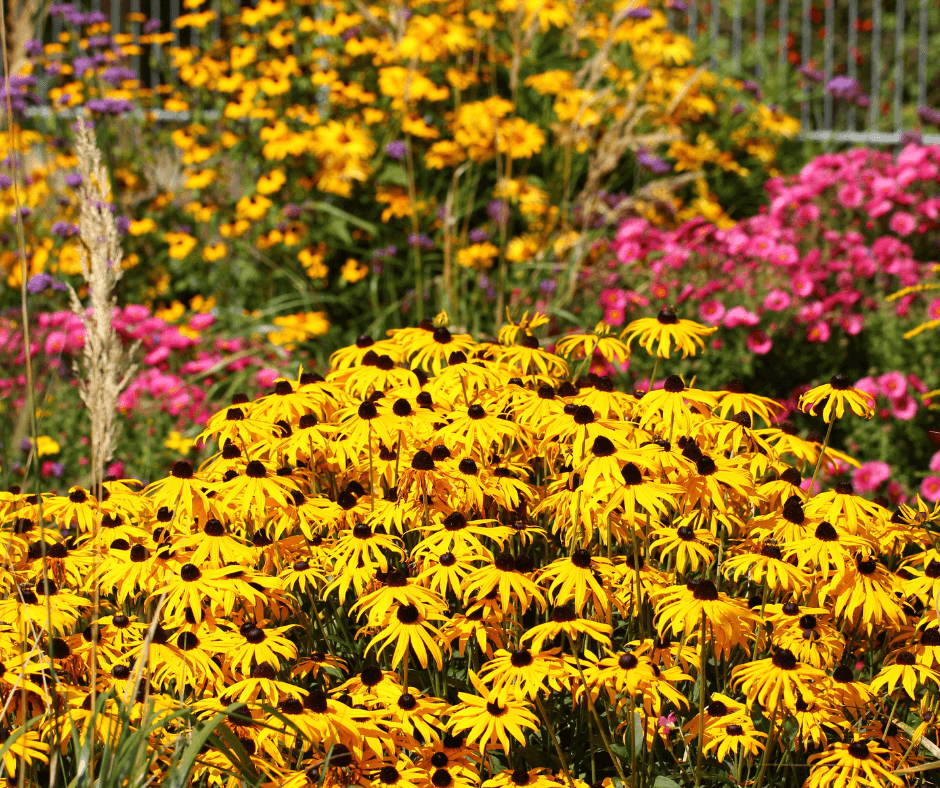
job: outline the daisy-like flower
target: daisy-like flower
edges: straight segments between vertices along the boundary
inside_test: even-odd
[[[640,401],[639,407],[642,413],[639,426],[644,429],[657,426],[671,434],[677,429],[682,434],[688,431],[692,414],[696,413],[703,416],[707,416],[716,403],[715,396],[711,393],[696,389],[688,389],[678,375],[670,375],[665,381],[663,388],[648,392]]]
[[[171,617],[187,609],[191,610],[197,624],[202,620],[204,598],[221,605],[222,590],[218,582],[225,569],[202,569],[191,563],[186,563],[176,572],[167,575],[163,585],[153,590],[150,599],[157,599],[165,593],[164,608],[167,615]]]
[[[894,574],[889,572],[876,559],[860,555],[841,577],[838,583],[827,589],[833,600],[834,608],[849,621],[858,616],[866,626],[897,629],[904,623],[904,613],[900,599],[901,586]]]
[[[353,344],[335,351],[330,357],[330,369],[334,372],[341,372],[359,366],[366,355],[371,352],[378,355],[385,354],[390,355],[396,362],[401,355],[401,349],[395,341],[390,339],[377,341],[368,335],[360,335]]]
[[[655,539],[650,546],[651,550],[660,552],[662,561],[669,559],[674,555],[674,571],[679,575],[685,575],[687,571],[696,572],[700,565],[710,566],[714,559],[714,554],[710,548],[717,546],[717,541],[708,529],[694,528],[695,521],[699,519],[698,513],[681,518],[677,528],[667,527],[654,529],[651,534],[651,538]]]
[[[828,788],[835,785],[856,788],[882,788],[887,785],[902,786],[906,783],[903,778],[895,774],[884,758],[889,755],[889,750],[873,741],[858,740],[848,743],[838,742],[831,745],[825,752],[809,756],[810,773],[804,784],[804,788]]]
[[[716,644],[722,651],[745,641],[758,617],[743,601],[732,598],[718,590],[710,580],[701,580],[663,589],[658,595],[656,606],[657,625],[661,631],[671,631],[673,635],[701,636],[700,629],[703,616],[711,628]]]
[[[406,337],[397,333],[394,338],[403,348],[405,356],[409,361],[412,369],[419,368],[436,375],[440,373],[452,353],[456,351],[469,355],[475,343],[469,334],[452,334],[445,325],[436,325],[427,330],[415,330]]]
[[[269,510],[277,506],[286,507],[294,504],[290,492],[298,488],[296,483],[286,477],[279,475],[259,460],[252,460],[246,465],[244,474],[233,478],[218,487],[218,506],[233,509],[240,518],[261,520]]]
[[[524,647],[512,652],[500,649],[481,668],[480,679],[489,686],[499,702],[509,698],[534,699],[541,690],[561,689],[561,683],[568,675],[562,660],[554,653],[534,653]]]
[[[577,548],[569,558],[558,558],[540,572],[539,583],[549,586],[548,592],[556,605],[566,603],[573,599],[575,610],[582,611],[589,599],[597,609],[608,610],[610,603],[608,593],[602,584],[606,581],[609,586],[612,576],[612,567],[609,560],[599,557],[593,557],[589,551],[583,548]]]
[[[723,390],[716,393],[717,403],[715,414],[722,419],[727,419],[729,412],[732,416],[743,412],[748,415],[752,421],[758,416],[765,421],[768,426],[772,425],[777,417],[785,411],[784,406],[774,400],[745,392],[740,380],[734,378],[725,386]]]
[[[786,558],[795,557],[798,565],[801,569],[810,568],[827,576],[834,572],[838,578],[844,577],[847,567],[854,563],[854,556],[862,551],[873,552],[873,545],[869,541],[857,536],[853,536],[836,528],[830,522],[824,521],[817,525],[812,536],[792,542],[785,547],[784,551]]]
[[[834,490],[823,492],[808,499],[805,505],[807,514],[830,522],[847,530],[850,534],[870,537],[881,521],[883,508],[854,493],[854,488],[851,482],[843,481],[836,484]]]
[[[478,677],[471,673],[471,680],[480,695],[457,693],[461,702],[452,711],[448,726],[451,731],[465,734],[469,746],[475,745],[483,751],[498,740],[507,756],[510,749],[510,736],[521,744],[526,742],[525,729],[537,731],[540,727],[538,719],[524,701],[513,698],[500,698],[493,692],[489,691]]]
[[[186,461],[178,461],[173,466],[170,475],[149,485],[144,491],[144,495],[149,495],[155,508],[165,507],[176,515],[173,520],[174,527],[188,532],[188,525],[194,521],[207,519],[211,504],[205,492],[213,490],[215,486],[199,474],[194,474],[192,465]]]
[[[816,409],[821,403],[826,403],[822,413],[825,423],[831,423],[834,418],[842,418],[845,414],[846,404],[854,414],[867,419],[874,415],[875,401],[873,397],[863,390],[852,387],[848,377],[840,372],[832,377],[829,383],[818,386],[801,395],[799,402],[799,410],[817,416]]]
[[[694,472],[687,473],[681,482],[685,490],[685,507],[687,511],[695,507],[702,509],[710,506],[721,512],[728,511],[730,498],[736,495],[746,499],[754,493],[754,487],[750,476],[739,468],[737,459],[715,458],[703,455],[697,459]]]
[[[839,665],[834,669],[830,680],[824,684],[824,691],[835,707],[842,708],[855,714],[859,714],[866,710],[871,702],[873,695],[868,685],[861,681],[856,679],[851,668],[845,665]]]
[[[219,446],[224,446],[228,440],[239,446],[251,445],[257,441],[265,439],[271,434],[273,423],[252,418],[248,415],[251,411],[249,406],[247,402],[238,405],[234,404],[210,417],[204,430],[196,437],[196,441],[205,441],[214,437],[218,442]]]
[[[811,579],[805,573],[785,560],[782,548],[773,539],[765,539],[759,544],[750,544],[751,551],[741,553],[726,559],[722,565],[721,571],[728,578],[734,580],[746,575],[754,582],[760,584],[766,582],[768,587],[774,591],[780,590],[789,591],[797,597],[810,587]]]
[[[468,407],[455,410],[451,415],[450,424],[437,432],[437,438],[466,454],[480,460],[485,459],[493,446],[502,446],[504,441],[516,437],[519,431],[518,426],[509,421],[499,418],[499,413],[481,403],[474,403]]]
[[[606,505],[605,513],[608,514],[619,508],[623,511],[624,520],[631,524],[637,522],[639,513],[648,513],[655,518],[664,517],[671,511],[678,507],[676,496],[681,495],[684,488],[677,484],[658,482],[656,475],[651,478],[644,476],[642,470],[636,463],[628,462],[621,469],[622,484],[616,486]]]
[[[708,738],[704,745],[704,753],[713,753],[721,762],[730,755],[742,751],[748,756],[758,755],[764,748],[765,743],[760,739],[767,739],[767,734],[758,731],[748,717],[740,716],[722,724],[711,726]]]
[[[79,486],[74,486],[69,489],[68,495],[51,497],[44,502],[43,511],[46,516],[51,518],[63,529],[67,529],[75,525],[80,532],[90,534],[95,532],[95,527],[98,520],[97,499],[86,490]]]
[[[545,641],[555,638],[563,632],[574,640],[581,634],[607,646],[611,645],[610,636],[613,630],[610,626],[587,619],[579,618],[570,605],[560,605],[553,609],[549,621],[531,628],[522,637],[522,642],[531,640],[531,650],[536,651],[542,651],[542,647]]]
[[[622,332],[621,337],[627,336],[625,341],[628,346],[637,338],[648,354],[668,359],[673,346],[682,351],[683,358],[696,355],[699,350],[704,350],[704,338],[715,332],[718,327],[707,327],[693,321],[679,318],[672,309],[664,307],[656,318],[641,318],[631,322]],[[658,344],[655,354],[653,347]]]
[[[235,670],[244,675],[250,674],[252,666],[267,662],[277,670],[281,669],[281,659],[288,660],[296,659],[298,648],[283,635],[295,625],[291,624],[280,627],[266,627],[264,621],[254,622],[246,621],[237,632],[230,635],[224,653],[227,662]]]
[[[790,650],[777,648],[771,657],[735,666],[732,670],[732,685],[746,695],[748,704],[752,705],[756,700],[765,709],[776,712],[782,702],[785,709],[791,709],[795,706],[797,698],[804,694],[811,695],[813,691],[813,684],[822,680],[826,675],[821,671],[800,663]]]
[[[940,673],[927,665],[919,663],[915,654],[910,651],[903,650],[889,657],[889,662],[882,668],[871,682],[869,686],[870,691],[874,694],[885,688],[889,694],[899,687],[903,687],[910,697],[915,697],[916,687],[929,682],[940,688]]]
[[[283,378],[278,378],[271,393],[256,400],[252,404],[252,418],[274,424],[283,421],[289,424],[296,423],[302,415],[312,412],[321,418],[325,415],[315,394],[308,389],[302,389],[299,381],[293,381]]]
[[[513,598],[517,600],[520,611],[527,611],[533,602],[540,610],[544,610],[546,605],[542,589],[528,576],[534,568],[531,558],[525,553],[515,557],[510,553],[503,553],[496,556],[491,563],[474,570],[463,585],[464,601],[479,601],[494,592],[504,614],[514,609]]]
[[[429,622],[433,620],[443,620],[446,616],[429,609],[424,616],[414,604],[396,606],[389,610],[380,630],[369,642],[366,648],[366,654],[374,647],[381,644],[377,652],[378,657],[393,643],[392,668],[397,667],[413,649],[422,667],[427,668],[430,656],[434,661],[438,670],[442,670],[442,656],[440,644],[443,640],[441,632]]]
[[[497,354],[497,361],[512,373],[525,377],[529,377],[540,382],[549,382],[568,375],[568,365],[562,358],[541,348],[539,341],[534,335],[526,331],[521,336],[517,336],[512,344],[501,346]]]
[[[569,334],[557,342],[556,349],[558,354],[567,357],[579,356],[587,359],[598,353],[609,363],[617,362],[622,365],[630,355],[630,347],[618,338],[612,335],[610,326],[602,320],[595,327],[593,332],[589,334]]]

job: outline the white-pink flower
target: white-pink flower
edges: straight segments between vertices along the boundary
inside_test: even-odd
[[[874,378],[868,376],[859,380],[854,387],[870,395],[874,398],[877,398],[881,392],[880,386]]]
[[[735,328],[741,326],[753,326],[759,324],[759,317],[742,306],[738,305],[727,311],[724,317],[724,325],[729,328]]]
[[[921,483],[920,492],[921,496],[927,501],[935,503],[940,501],[940,476],[931,475],[926,477]]]
[[[769,353],[773,346],[773,342],[764,331],[758,330],[752,330],[749,334],[746,341],[749,350],[759,355],[763,355]]]
[[[714,325],[718,325],[726,314],[726,308],[721,302],[714,299],[711,299],[702,303],[699,308],[699,313],[702,320],[707,323]]]
[[[884,482],[890,478],[891,472],[890,466],[885,462],[879,460],[875,460],[863,464],[858,468],[853,471],[853,484],[856,492],[863,493],[873,492]]]
[[[889,226],[891,230],[904,237],[914,231],[917,225],[916,219],[909,213],[901,211],[893,214],[889,222]]]
[[[937,451],[931,458],[928,466],[930,471],[936,472],[940,472],[940,451]]]
[[[782,311],[788,308],[791,304],[791,298],[789,294],[779,288],[775,288],[768,293],[763,302],[763,307],[768,310],[775,311]]]
[[[918,407],[916,400],[907,393],[901,397],[891,400],[892,415],[900,420],[909,421],[916,415]]]
[[[877,378],[878,385],[882,393],[886,396],[892,399],[897,399],[907,394],[908,382],[904,374],[898,371],[893,371],[883,374]]]

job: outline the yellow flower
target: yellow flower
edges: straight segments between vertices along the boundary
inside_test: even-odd
[[[172,258],[177,259],[185,258],[193,249],[197,243],[197,239],[186,233],[169,232],[164,234],[164,238],[170,246],[169,253]]]
[[[276,193],[286,182],[286,177],[283,169],[277,169],[260,177],[257,183],[257,191],[261,194],[266,195]]]
[[[157,223],[151,218],[147,217],[142,219],[132,221],[128,228],[129,235],[138,236],[157,230]]]
[[[368,275],[368,267],[353,258],[348,258],[341,270],[341,275],[344,280],[350,283],[354,283],[360,281]]]
[[[246,195],[237,201],[236,206],[236,216],[240,219],[245,219],[253,221],[257,221],[264,217],[268,210],[272,206],[272,201],[262,195],[256,195],[252,197]]]
[[[45,435],[37,436],[36,443],[36,452],[39,457],[60,453],[60,446],[55,440],[50,437]]]
[[[184,436],[178,431],[174,430],[169,433],[167,438],[164,442],[164,446],[169,449],[184,454],[188,454],[195,442],[193,439]]]
[[[211,168],[193,173],[187,177],[184,186],[189,189],[199,190],[204,188],[211,184],[217,177],[216,173]]]
[[[506,258],[513,262],[524,262],[532,259],[537,253],[540,247],[538,237],[533,234],[525,234],[510,240],[507,250]]]
[[[457,256],[457,260],[459,265],[477,270],[488,269],[492,267],[493,263],[499,252],[498,248],[489,242],[478,244],[474,244],[458,251]]]
[[[497,138],[497,150],[502,153],[508,153],[512,159],[529,158],[533,155],[539,153],[546,141],[544,133],[539,127],[519,117],[504,120],[498,124],[499,134]]]

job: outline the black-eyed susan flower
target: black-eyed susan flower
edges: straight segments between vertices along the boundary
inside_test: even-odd
[[[714,413],[722,419],[727,419],[729,412],[732,416],[741,413],[745,413],[753,420],[758,416],[765,421],[768,426],[774,424],[777,417],[781,415],[785,410],[784,406],[772,399],[746,392],[740,380],[733,379],[720,391],[716,393],[717,405]]]
[[[910,697],[914,697],[918,685],[930,683],[940,687],[940,673],[924,664],[919,663],[915,654],[907,650],[902,650],[889,657],[886,665],[881,668],[869,685],[869,690],[873,693],[877,693],[884,688],[889,694],[899,687],[903,688]]]
[[[474,695],[467,693],[457,693],[461,703],[457,705],[451,714],[448,726],[451,731],[464,734],[470,747],[475,745],[484,751],[492,743],[499,742],[507,756],[510,750],[510,737],[523,744],[525,743],[525,730],[537,730],[539,726],[538,718],[534,715],[527,703],[515,698],[498,698],[495,693],[488,690],[476,676],[471,675],[471,679],[480,695]]]
[[[628,346],[636,338],[649,355],[656,355],[660,358],[669,358],[673,345],[682,352],[683,358],[696,355],[698,351],[704,349],[704,338],[715,332],[717,327],[707,327],[690,320],[678,318],[672,309],[664,307],[655,318],[640,318],[629,323],[621,334]]]
[[[766,539],[757,544],[751,544],[749,552],[741,552],[726,559],[722,565],[722,573],[733,580],[745,574],[756,583],[761,584],[765,582],[770,589],[776,591],[781,590],[789,592],[797,598],[811,586],[811,577],[784,559],[784,553],[780,546],[772,539]]]
[[[622,365],[630,355],[629,346],[611,333],[611,328],[606,322],[602,321],[597,324],[592,332],[588,334],[568,334],[556,343],[556,350],[559,355],[571,358],[578,356],[588,359],[596,353],[600,354],[608,363],[618,362]]]
[[[857,740],[850,742],[835,742],[824,752],[809,756],[810,773],[804,784],[805,788],[826,788],[833,785],[874,788],[889,785],[904,786],[904,779],[893,773],[885,758],[889,753],[888,749],[872,741]]]
[[[660,631],[669,631],[676,635],[693,635],[701,629],[703,618],[711,627],[717,649],[724,650],[744,642],[757,618],[741,600],[735,599],[718,590],[714,583],[708,580],[701,580],[662,589],[656,599],[656,617]]]
[[[547,622],[535,626],[528,630],[522,637],[522,642],[531,641],[531,650],[536,651],[542,651],[545,641],[565,634],[573,640],[581,635],[608,646],[611,645],[612,628],[608,625],[587,619],[578,616],[570,605],[559,605],[553,609]]]
[[[765,743],[761,740],[767,738],[767,734],[757,730],[749,718],[741,716],[711,727],[709,736],[704,745],[704,753],[714,753],[717,758],[722,761],[730,755],[741,752],[747,756],[755,756],[764,750]]]
[[[801,395],[799,403],[800,410],[815,415],[819,404],[826,403],[822,413],[825,423],[831,423],[834,418],[839,419],[845,415],[846,405],[855,414],[864,418],[871,418],[874,413],[875,405],[874,398],[865,391],[852,387],[846,374],[838,373],[832,377],[829,383],[818,386]]]
[[[764,708],[776,714],[781,705],[786,709],[793,709],[798,698],[804,694],[811,695],[813,691],[813,684],[822,680],[825,674],[821,671],[799,662],[790,650],[777,648],[771,657],[739,665],[732,669],[732,684],[746,696],[748,704],[759,703]]]
[[[427,668],[430,657],[437,666],[439,671],[442,667],[442,656],[440,644],[443,638],[439,630],[429,622],[436,620],[443,620],[445,615],[429,609],[424,615],[414,604],[398,605],[388,611],[379,631],[369,642],[366,648],[366,654],[378,645],[377,656],[381,655],[390,645],[394,645],[392,657],[392,667],[398,666],[413,649],[421,667]]]
[[[583,611],[587,602],[591,602],[596,609],[608,610],[610,604],[609,593],[603,585],[611,583],[612,567],[610,561],[598,556],[592,556],[590,552],[583,548],[576,548],[570,557],[556,559],[539,573],[539,582],[548,587],[548,593],[555,605],[564,604],[573,600],[576,611]]]
[[[653,540],[649,548],[660,554],[662,560],[668,562],[679,576],[684,576],[688,570],[694,572],[701,566],[710,566],[715,558],[712,548],[717,546],[717,541],[709,530],[693,527],[700,516],[696,513],[679,519],[676,523],[676,527],[664,527],[653,530],[650,535]]]

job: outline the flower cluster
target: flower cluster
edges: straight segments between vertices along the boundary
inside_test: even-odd
[[[538,272],[551,265],[582,267],[593,240],[628,215],[644,215],[661,224],[702,215],[725,224],[729,219],[708,183],[777,172],[777,144],[797,132],[796,120],[756,101],[741,84],[695,69],[692,40],[669,29],[666,3],[611,11],[607,4],[554,0],[550,3],[411,3],[400,11],[333,0],[298,18],[285,0],[271,0],[251,9],[228,0],[215,6],[193,2],[171,31],[160,31],[140,13],[129,14],[125,31],[112,30],[101,14],[59,4],[51,11],[64,25],[58,41],[30,47],[29,84],[16,85],[22,102],[33,102],[32,85],[40,77],[54,110],[39,132],[19,135],[49,166],[29,170],[35,185],[22,204],[45,222],[27,223],[31,274],[73,275],[77,272],[76,209],[68,188],[76,182],[66,109],[90,113],[122,197],[113,207],[125,236],[125,286],[136,303],[148,304],[212,292],[239,308],[258,309],[274,299],[305,293],[304,314],[326,310],[329,323],[362,322],[363,298],[392,325],[405,307],[421,318],[432,277],[441,276],[455,318],[470,326],[463,305],[495,286],[498,299],[515,297],[552,279]],[[9,252],[0,262],[15,286],[20,264]],[[0,209],[15,213],[9,183],[0,193]],[[33,237],[34,225],[62,228],[50,237]],[[147,88],[131,65],[149,61]],[[558,288],[555,298],[572,301],[573,290]]]
[[[623,361],[634,342],[667,366],[677,351],[697,357],[713,329],[664,311],[629,325],[624,342],[602,325],[548,352],[537,335],[548,320],[538,313],[507,324],[492,343],[450,330],[446,314],[377,339],[366,335],[333,354],[326,378],[304,370],[253,401],[241,393],[209,419],[200,437],[215,451],[200,467],[178,460],[167,476],[141,490],[130,480],[108,479],[97,492],[75,486],[64,496],[3,492],[0,509],[8,555],[0,641],[6,702],[30,704],[6,769],[43,768],[55,746],[68,753],[71,731],[107,746],[121,720],[132,727],[151,724],[146,775],[156,783],[169,777],[169,754],[192,735],[183,714],[216,722],[225,734],[203,745],[192,779],[233,786],[241,779],[273,786],[560,786],[651,783],[672,773],[688,784],[825,785],[905,785],[905,769],[923,762],[920,745],[938,734],[940,556],[934,546],[940,511],[920,502],[891,512],[885,499],[866,500],[848,483],[810,495],[801,482],[838,462],[859,463],[829,444],[834,423],[874,415],[875,399],[841,374],[803,394],[798,406],[829,429],[825,437],[802,436],[776,402],[735,385],[709,392],[671,373],[661,390],[618,392],[610,378],[581,374],[572,362],[581,354]]]

